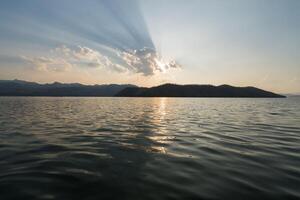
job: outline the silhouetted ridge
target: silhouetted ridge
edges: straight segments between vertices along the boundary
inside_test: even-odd
[[[253,87],[236,87],[228,85],[212,86],[214,85],[186,85],[168,84],[164,84],[159,86],[149,88],[137,87],[131,88],[133,87],[126,88],[119,92],[116,96],[125,97],[259,97],[278,98],[286,97],[281,95],[280,95],[267,91]]]
[[[137,87],[129,84],[123,85],[112,84],[106,85],[85,85],[77,83],[73,83],[67,84],[63,83],[55,82],[51,84],[40,84],[32,82],[23,81],[17,80],[0,80],[0,96],[113,96],[122,90],[129,87]]]

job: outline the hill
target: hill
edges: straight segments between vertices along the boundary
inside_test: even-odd
[[[148,88],[140,87],[130,87],[126,88],[119,92],[116,96],[123,97],[242,97],[261,98],[265,97],[266,98],[284,98],[285,96],[277,94],[267,91],[253,87],[236,87],[228,85],[212,86],[214,85],[183,85],[169,84],[165,84],[155,87]]]
[[[132,88],[137,87],[129,84],[121,85],[116,84],[100,85],[85,85],[77,83],[70,83],[70,84],[55,82],[51,84],[41,84],[37,83],[18,80],[0,80],[0,96],[113,96],[122,90],[129,87]]]

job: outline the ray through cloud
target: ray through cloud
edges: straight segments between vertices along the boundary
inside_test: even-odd
[[[77,7],[73,8],[74,4],[78,3],[78,1],[66,1],[62,2],[60,10],[48,10],[46,14],[52,18],[45,18],[45,16],[36,16],[36,21],[30,22],[38,26],[39,23],[43,28],[44,24],[53,27],[49,32],[55,33],[61,31],[75,39],[79,39],[77,43],[70,41],[66,43],[57,38],[57,45],[51,48],[47,54],[38,56],[22,55],[23,60],[39,69],[50,71],[64,71],[64,63],[67,69],[74,67],[99,67],[106,68],[113,71],[122,72],[138,73],[147,76],[166,71],[171,68],[178,68],[181,66],[173,60],[166,60],[162,58],[157,51],[153,42],[139,4],[136,0],[128,1],[115,0],[117,1],[101,0],[103,1],[88,1],[87,3],[90,10],[85,10]],[[60,54],[49,54],[55,49],[59,49],[62,51],[67,49],[73,53],[73,58],[63,52]],[[40,8],[45,8],[49,2],[44,3],[39,2]],[[63,12],[69,6],[73,9],[69,12]],[[87,53],[81,55],[75,59],[75,55],[79,56],[79,53]],[[33,15],[30,13],[22,13],[25,15]],[[94,14],[86,15],[87,11]],[[109,19],[109,23],[104,22]],[[33,36],[38,34],[32,33]],[[87,21],[91,24],[85,23]]]

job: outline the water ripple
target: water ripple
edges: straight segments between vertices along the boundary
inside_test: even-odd
[[[227,199],[231,198],[244,199],[295,199],[300,198],[300,100],[296,98],[280,99],[243,99],[143,98],[22,98],[5,97],[0,99],[0,199],[143,199]]]

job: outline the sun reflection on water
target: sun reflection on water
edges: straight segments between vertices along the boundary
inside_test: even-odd
[[[160,153],[165,154],[167,153],[167,149],[162,145],[164,145],[169,143],[167,134],[166,125],[166,119],[167,113],[166,109],[168,101],[168,99],[166,98],[155,98],[154,103],[155,107],[154,111],[153,124],[157,124],[156,125],[155,135],[153,135],[148,138],[155,142],[157,145],[151,147],[151,151],[157,152]]]

